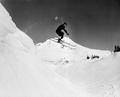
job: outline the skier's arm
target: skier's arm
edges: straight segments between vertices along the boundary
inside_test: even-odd
[[[69,35],[69,34],[65,28],[64,30],[67,35]]]

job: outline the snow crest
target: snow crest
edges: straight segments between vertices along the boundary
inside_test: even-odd
[[[109,51],[92,49],[84,47],[74,42],[69,38],[66,37],[62,40],[72,45],[73,45],[77,46],[73,49],[72,49],[68,47],[62,47],[62,45],[61,44],[51,40],[52,39],[49,39],[43,43],[41,43],[37,45],[38,53],[39,58],[50,67],[51,67],[52,70],[56,72],[60,75],[72,82],[74,85],[78,87],[78,90],[81,91],[81,87],[84,91],[88,91],[85,93],[90,95],[85,97],[119,97],[120,95],[120,87],[119,89],[120,81],[120,71],[119,73],[120,65],[120,53],[112,53]],[[55,39],[57,38],[53,38],[53,40]],[[80,90],[79,89],[80,86]]]
[[[57,43],[57,38],[52,38],[47,40],[43,43],[38,43],[36,46],[38,50],[38,55],[42,55],[41,59],[43,60],[54,61],[58,60],[58,62],[60,58],[60,60],[63,59],[75,61],[77,61],[84,62],[89,61],[89,62],[94,60],[95,59],[99,60],[106,57],[110,55],[112,53],[109,51],[101,50],[91,49],[80,45],[74,42],[69,38],[68,37],[64,37],[62,41],[64,41],[61,43],[63,44]]]
[[[9,14],[4,7],[0,3],[0,97],[79,97],[78,94],[79,94],[76,90],[74,86],[67,80],[60,76],[55,72],[51,71],[47,65],[40,61],[39,57],[36,54],[36,49],[32,39],[25,34],[25,33],[18,29],[12,19]]]

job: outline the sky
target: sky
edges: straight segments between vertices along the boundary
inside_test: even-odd
[[[12,17],[17,26],[28,35],[32,38],[35,43],[43,42],[49,38],[53,38],[57,36],[55,32],[56,29],[58,25],[59,25],[65,21],[69,24],[66,28],[70,35],[69,37],[74,41],[86,47],[90,48],[108,50],[113,50],[114,46],[115,45],[119,45],[120,43],[120,1],[118,0],[1,0],[1,1],[4,6],[8,11]],[[58,19],[55,18],[59,17],[58,18]]]

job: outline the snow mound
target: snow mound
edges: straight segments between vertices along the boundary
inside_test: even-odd
[[[66,62],[67,60],[67,62],[72,61],[87,62],[85,61],[89,62],[88,61],[90,62],[94,60],[95,59],[99,60],[100,59],[104,58],[110,55],[111,53],[110,51],[100,50],[91,49],[80,45],[74,42],[69,38],[68,37],[64,37],[63,40],[62,39],[64,45],[67,45],[65,46],[61,45],[63,44],[57,43],[57,38],[52,38],[47,40],[43,43],[38,43],[36,46],[38,50],[38,56],[40,55],[41,57],[40,58],[45,61],[45,60],[50,62],[50,61],[55,63],[56,64],[58,60],[58,63],[62,60]],[[86,58],[90,57],[89,58],[89,59]]]
[[[9,44],[10,42],[12,46],[19,47],[20,46],[25,49],[30,49],[34,47],[34,44],[31,38],[30,38],[23,32],[17,28],[15,24],[12,20],[12,19],[9,14],[4,7],[0,4],[0,41],[3,42],[8,42],[9,40]]]
[[[60,76],[55,72],[51,70],[50,69],[46,64],[42,62],[36,54],[36,48],[31,38],[26,35],[25,33],[18,29],[12,19],[9,14],[4,7],[0,4],[0,97],[82,97],[87,97],[82,95],[86,93],[80,92],[82,93],[77,92],[76,87],[67,80]],[[77,96],[80,94],[81,94],[81,96]]]
[[[79,87],[83,88],[83,90],[88,91],[86,92],[92,96],[90,97],[119,97],[120,95],[120,86],[119,88],[120,82],[120,71],[119,73],[120,65],[120,53],[112,53],[109,51],[92,49],[84,47],[74,42],[69,38],[66,37],[62,40],[64,41],[71,44],[71,45],[75,45],[77,46],[73,49],[68,48],[70,47],[62,47],[62,45],[49,39],[43,43],[37,46],[38,52],[38,56],[42,55],[40,58],[43,62],[48,63],[52,63],[48,65],[55,71],[60,75],[72,82],[75,85]],[[55,39],[57,38],[52,38]],[[86,58],[89,57],[88,59]],[[52,65],[54,64],[55,66]]]
[[[0,97],[120,97],[120,71],[119,73],[120,66],[119,62],[120,64],[119,58],[120,60],[120,54],[118,53],[112,55],[111,56],[109,51],[107,51],[95,50],[84,47],[75,43],[69,38],[65,37],[63,40],[68,43],[72,45],[75,45],[75,47],[71,49],[69,46],[64,46],[64,47],[56,42],[50,39],[43,43],[41,43],[35,46],[32,39],[19,29],[16,26],[9,14],[4,7],[0,4]],[[72,64],[65,68],[57,68],[56,71],[52,70],[51,71],[50,65],[54,65],[52,64],[59,64],[61,65]],[[99,59],[91,62],[91,59],[87,59],[85,58],[89,55],[90,56],[95,54],[103,58],[104,59]],[[89,61],[86,63],[84,62]]]
[[[60,75],[72,82],[72,83],[78,87],[82,88],[84,90],[88,92],[86,93],[92,95],[89,97],[119,97],[120,95],[120,71],[119,73],[120,65],[120,53],[112,53],[109,51],[92,49],[84,47],[74,42],[69,38],[66,37],[62,40],[72,45],[75,45],[75,47],[76,48],[72,49],[68,47],[62,47],[62,45],[56,42],[49,39],[43,43],[40,43],[40,45],[37,45],[38,53],[38,55],[43,62],[45,63],[49,63],[49,67],[50,67]],[[52,38],[55,39],[57,38]]]
[[[93,62],[87,63],[82,64],[77,62],[75,63],[74,61],[74,65],[72,65],[66,68],[57,68],[56,71],[59,74],[63,76],[69,80],[74,84],[77,86],[82,87],[83,87],[91,94],[96,97],[119,97],[120,95],[120,70],[119,72],[120,66],[120,54],[118,53],[111,55],[101,60]]]

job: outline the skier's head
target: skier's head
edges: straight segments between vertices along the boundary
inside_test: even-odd
[[[67,23],[66,22],[62,23],[66,26],[67,26]]]

